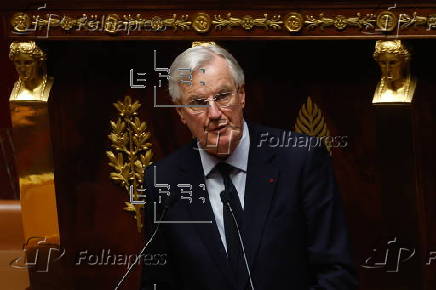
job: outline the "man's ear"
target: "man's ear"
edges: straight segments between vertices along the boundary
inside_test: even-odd
[[[240,103],[243,109],[245,106],[245,89],[244,85],[243,85],[239,87],[238,92]]]
[[[176,107],[176,110],[179,116],[182,123],[185,124],[186,124],[186,121],[183,114],[183,110],[182,112],[183,108],[181,107]]]

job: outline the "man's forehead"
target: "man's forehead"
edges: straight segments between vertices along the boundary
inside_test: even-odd
[[[185,94],[202,94],[213,93],[219,90],[224,89],[231,89],[233,85],[233,81],[232,78],[226,77],[218,77],[218,78],[211,80],[201,80],[199,81],[193,78],[192,83],[191,85],[185,84],[182,85],[182,88]]]
[[[198,68],[191,72],[192,79],[191,80],[191,84],[185,83],[180,84],[184,95],[203,94],[207,94],[214,93],[221,89],[230,89],[233,87],[234,83],[233,77],[230,71],[227,61],[223,58],[218,55],[211,60],[204,64],[199,66]]]
[[[214,58],[200,65],[194,70],[192,72],[193,77],[196,76],[209,76],[213,77],[215,75],[230,74],[230,72],[228,64],[226,60],[221,57],[217,56],[214,57]]]

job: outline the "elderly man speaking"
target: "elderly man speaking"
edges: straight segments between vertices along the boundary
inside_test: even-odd
[[[166,255],[166,262],[153,266],[143,265],[141,289],[212,290],[258,290],[355,289],[357,283],[349,251],[349,243],[341,203],[328,153],[322,145],[310,149],[306,146],[270,146],[264,136],[279,138],[286,132],[253,124],[244,120],[243,110],[245,105],[244,74],[236,59],[226,50],[217,46],[197,46],[186,50],[175,59],[170,70],[169,91],[181,121],[188,127],[194,137],[193,141],[147,169],[144,187],[148,198],[146,219],[149,223],[149,235],[156,226],[160,227],[149,251]],[[291,132],[302,139],[310,137]],[[158,217],[165,213],[162,222]]]

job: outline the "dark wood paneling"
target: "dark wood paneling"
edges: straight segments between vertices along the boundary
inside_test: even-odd
[[[15,173],[13,153],[14,148],[13,148],[10,116],[9,109],[9,97],[17,74],[13,65],[9,59],[9,44],[6,38],[4,23],[0,20],[0,73],[1,77],[0,86],[0,199],[19,199],[18,186],[18,180]]]

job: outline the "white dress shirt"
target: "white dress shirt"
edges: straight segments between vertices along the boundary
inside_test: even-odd
[[[220,194],[224,189],[223,179],[218,171],[214,169],[217,163],[222,162],[222,160],[214,156],[209,154],[204,150],[199,150],[204,173],[206,186],[208,191],[209,199],[215,218],[216,223],[225,249],[227,250],[227,245],[226,241],[223,217],[223,203],[222,205]],[[243,134],[235,150],[228,157],[225,161],[227,163],[234,167],[230,174],[230,177],[235,187],[238,192],[238,196],[243,210],[244,208],[244,198],[245,188],[248,157],[250,145],[250,141],[248,127],[244,120],[243,130]]]

